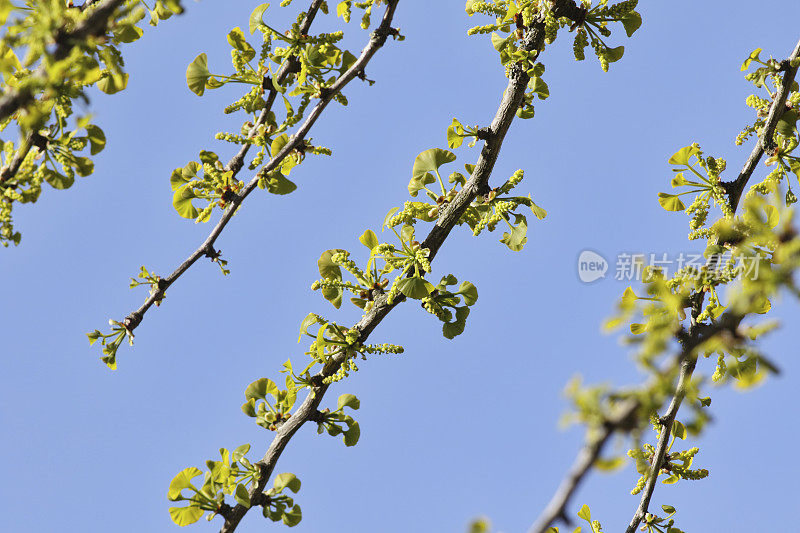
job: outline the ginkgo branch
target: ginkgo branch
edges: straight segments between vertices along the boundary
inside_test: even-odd
[[[280,166],[281,162],[304,142],[305,138],[334,96],[341,92],[346,85],[360,74],[375,54],[383,45],[389,35],[397,33],[390,25],[397,4],[396,0],[388,3],[382,22],[372,33],[369,42],[353,65],[344,73],[337,80],[321,98],[300,127],[279,152],[273,155],[271,159],[229,203],[228,207],[219,221],[202,244],[166,278],[163,287],[151,294],[140,308],[128,315],[123,322],[128,329],[132,331],[140,324],[145,314],[152,305],[163,298],[165,290],[170,286],[200,258],[215,253],[213,246],[216,240],[230,221],[246,197],[257,187],[261,175],[269,172]],[[234,171],[242,166],[242,161],[247,150],[246,144],[228,164],[228,169]],[[321,2],[315,0],[306,19],[309,25],[313,15]],[[259,119],[265,120],[268,107]],[[275,94],[271,92],[269,98],[274,102]]]
[[[523,101],[529,77],[522,69],[514,68],[497,112],[487,132],[487,137],[472,175],[450,204],[443,211],[420,247],[430,250],[429,260],[433,259],[455,225],[472,202],[481,194],[489,189],[489,181],[505,137],[518,109]],[[319,406],[329,386],[322,380],[335,374],[348,356],[343,352],[330,358],[326,365],[312,379],[313,386],[301,405],[291,417],[280,426],[265,455],[258,464],[262,470],[258,482],[248,491],[252,499],[263,491],[284,449],[301,426],[315,417]],[[394,308],[405,299],[402,295],[395,297],[393,303],[388,303],[387,294],[381,294],[375,299],[375,304],[352,329],[359,331],[358,343],[364,343],[372,332]],[[523,45],[527,51],[540,50],[544,39],[544,21],[536,20]],[[231,511],[225,521],[220,533],[232,533],[250,508],[238,503]],[[553,10],[557,16],[576,17],[579,7],[570,0],[556,0]],[[388,5],[392,8],[400,1],[396,0]]]

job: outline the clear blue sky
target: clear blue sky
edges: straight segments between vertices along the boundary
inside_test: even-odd
[[[199,52],[207,51],[213,71],[229,68],[228,29],[245,25],[256,1],[219,2],[203,0],[125,49],[130,88],[115,96],[94,95],[91,108],[109,137],[108,149],[97,159],[97,172],[66,192],[47,190],[38,203],[15,212],[24,239],[18,248],[0,251],[2,362],[0,377],[0,453],[5,459],[6,480],[0,487],[4,531],[172,532],[166,486],[179,470],[215,457],[218,449],[249,442],[258,458],[273,437],[240,412],[245,385],[262,376],[275,378],[287,356],[301,362],[305,347],[296,344],[298,323],[311,310],[347,323],[358,317],[352,310],[336,312],[311,289],[319,253],[330,248],[360,249],[357,237],[368,227],[378,230],[385,212],[404,201],[413,158],[424,149],[445,146],[445,129],[455,115],[465,124],[486,124],[493,116],[506,80],[487,37],[467,37],[464,1],[402,1],[395,17],[407,41],[387,44],[367,69],[376,86],[348,86],[349,108],[331,107],[311,133],[316,143],[333,147],[334,158],[313,158],[293,173],[300,188],[288,198],[254,193],[218,242],[233,271],[224,279],[216,266],[202,261],[170,289],[162,307],[151,311],[137,331],[136,347],[120,349],[118,372],[107,371],[83,334],[140,306],[146,291],[126,288],[141,264],[165,275],[200,243],[210,229],[179,218],[171,207],[169,172],[209,148],[229,157],[231,146],[212,139],[216,131],[239,129],[221,110],[237,88],[195,96],[185,87],[185,67]],[[525,251],[510,253],[493,233],[478,239],[456,230],[434,263],[434,277],[449,273],[474,282],[481,293],[464,334],[450,342],[442,337],[440,323],[415,305],[401,305],[373,335],[374,341],[404,344],[404,356],[370,359],[353,378],[335,386],[330,400],[347,391],[360,397],[361,442],[354,448],[304,427],[280,460],[277,472],[295,472],[304,483],[297,499],[305,515],[298,532],[461,532],[472,517],[488,515],[500,532],[524,532],[546,502],[579,448],[583,431],[557,429],[566,405],[560,391],[579,372],[590,382],[636,383],[640,380],[617,336],[601,334],[599,326],[627,284],[608,279],[586,286],[576,278],[577,255],[587,247],[610,257],[620,252],[691,252],[685,216],[662,211],[655,196],[669,187],[669,155],[696,140],[710,153],[729,158],[729,175],[738,169],[751,148],[736,148],[732,141],[751,115],[743,103],[751,88],[738,71],[742,60],[756,46],[781,58],[797,43],[799,5],[793,1],[642,2],[644,25],[633,39],[613,37],[626,45],[626,56],[605,75],[593,58],[579,64],[571,58],[571,42],[563,34],[544,56],[552,98],[538,105],[535,120],[514,123],[496,168],[495,184],[522,167],[528,176],[519,189],[549,211],[546,221],[532,222]],[[712,471],[705,481],[658,487],[652,503],[675,505],[682,530],[741,532],[786,530],[785,512],[798,502],[796,442],[800,434],[796,396],[798,306],[785,300],[773,312],[787,326],[762,343],[785,373],[746,395],[726,388],[712,393],[714,417],[695,463]],[[608,531],[620,531],[639,501],[628,493],[637,478],[631,466],[613,475],[592,474],[574,502],[571,513],[587,502]],[[239,530],[281,529],[252,512]],[[352,23],[350,49],[360,49],[367,36]],[[191,525],[195,531],[216,531],[221,521]],[[285,21],[276,1],[268,14]]]

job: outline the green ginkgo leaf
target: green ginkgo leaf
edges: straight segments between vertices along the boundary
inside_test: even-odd
[[[300,490],[301,482],[293,473],[283,473],[276,476],[273,487],[276,493],[280,493],[286,488],[287,488],[296,494]]]
[[[647,330],[647,328],[646,324],[635,323],[631,323],[633,324],[630,324],[630,330],[633,335],[639,335],[643,333]]]
[[[171,501],[178,501],[185,498],[181,495],[181,491],[191,486],[191,480],[202,474],[202,471],[195,467],[189,467],[184,469],[175,476],[170,483],[168,491],[168,499]]]
[[[57,189],[66,189],[72,186],[74,182],[74,178],[72,177],[63,175],[47,167],[43,167],[41,171],[46,182],[54,188]]]
[[[416,277],[404,278],[398,282],[398,286],[401,292],[406,296],[413,299],[421,299],[426,297],[434,290],[434,286],[429,282],[423,278],[414,276]]]
[[[537,219],[542,220],[547,217],[547,211],[543,208],[532,202],[530,208],[533,213],[537,218]]]
[[[318,266],[319,272],[323,279],[330,280],[341,280],[342,276],[340,267],[331,260],[331,257],[335,254],[339,252],[339,250],[326,250],[318,260]]]
[[[379,241],[376,235],[372,230],[368,229],[359,237],[359,241],[371,251],[379,245]]]
[[[274,139],[271,144],[270,149],[270,153],[274,156],[278,154],[289,141],[288,135],[284,133]]]
[[[634,33],[642,24],[642,19],[641,15],[637,12],[631,11],[624,16],[621,21],[628,37],[631,37]]]
[[[454,321],[443,324],[443,335],[448,339],[452,339],[456,336],[460,335],[465,330],[466,320],[470,313],[470,309],[467,307],[456,307],[455,319]]]
[[[537,76],[530,79],[528,86],[532,92],[536,94],[538,98],[543,100],[549,97],[550,94],[548,84],[540,77]]]
[[[298,524],[302,519],[302,513],[301,509],[299,505],[295,504],[292,508],[283,512],[281,519],[286,526],[292,527]]]
[[[463,141],[463,135],[464,131],[463,127],[459,121],[455,117],[450,125],[447,130],[447,135],[448,147],[452,149],[457,148],[462,145]]]
[[[741,67],[741,71],[744,71],[748,69],[750,65],[753,60],[758,60],[760,53],[762,50],[761,48],[757,48],[757,49],[753,51],[743,63]]]
[[[278,195],[285,195],[289,194],[297,189],[297,185],[293,182],[284,176],[280,170],[276,170],[267,174],[267,176],[260,179],[259,184],[269,192]]]
[[[343,432],[343,439],[346,446],[349,447],[355,446],[360,438],[360,427],[357,421],[353,421],[349,426],[347,430]]]
[[[207,55],[203,53],[195,58],[189,65],[187,68],[186,75],[187,84],[190,90],[199,96],[203,96],[205,89],[207,80],[212,76],[207,65]]]
[[[183,187],[177,190],[176,190],[173,196],[173,206],[181,217],[189,219],[196,219],[200,212],[192,205],[192,200],[197,197],[192,189],[188,187]]]
[[[433,183],[436,181],[435,177],[430,173],[428,172],[419,177],[413,176],[409,182],[408,187],[409,194],[413,197],[416,197],[419,191],[425,188],[425,184],[426,185]]]
[[[186,526],[197,522],[202,516],[204,512],[201,508],[194,506],[190,506],[186,507],[170,507],[169,510],[170,516],[174,523],[179,526]]]
[[[360,402],[356,396],[352,394],[343,394],[339,396],[337,403],[337,409],[341,409],[344,407],[349,407],[357,411],[360,407]]]
[[[767,217],[766,223],[770,228],[774,228],[778,225],[780,217],[778,210],[774,206],[770,205],[764,206],[765,213]]]
[[[777,124],[776,129],[777,132],[785,137],[791,137],[794,133],[798,119],[798,112],[792,108],[783,113]]]
[[[328,250],[323,253],[318,261],[318,265],[319,271],[323,279],[329,280],[340,281],[342,277],[340,267],[331,261],[331,256],[340,250]],[[343,294],[343,289],[334,287],[326,287],[321,290],[323,297],[330,302],[337,310],[341,305]]]
[[[508,36],[504,38],[500,36],[500,35],[496,33],[492,33],[491,38],[492,46],[498,51],[502,51],[507,45],[511,40],[515,38],[513,34]]]
[[[658,193],[658,199],[659,203],[665,210],[670,211],[683,211],[685,208],[685,206],[681,200],[677,195],[673,195],[665,193]]]
[[[684,425],[678,420],[674,420],[671,430],[672,435],[678,438],[685,440],[687,435],[687,431]]]
[[[680,172],[675,175],[671,181],[671,184],[673,188],[675,188],[681,186],[689,185],[690,184],[688,180],[686,180],[682,172]]]
[[[695,155],[700,152],[696,147],[692,146],[686,146],[678,151],[670,158],[668,162],[673,165],[688,165],[689,160],[691,156]]]
[[[452,162],[456,160],[456,155],[448,150],[435,148],[421,152],[416,158],[412,170],[412,176],[418,179],[422,179],[426,173],[432,172],[437,172],[440,166],[447,163]]]
[[[245,395],[248,400],[253,399],[265,399],[267,395],[276,395],[279,390],[276,384],[270,378],[260,378],[249,385],[245,391]]]
[[[143,30],[134,24],[119,24],[112,30],[113,36],[115,41],[121,43],[131,43],[139,39],[143,34]]]
[[[461,284],[456,294],[461,295],[464,299],[465,304],[469,306],[474,305],[477,301],[478,297],[478,293],[477,289],[473,283],[464,280]]]
[[[129,75],[126,73],[117,73],[111,72],[104,78],[97,82],[97,87],[103,92],[107,94],[114,94],[125,89],[129,79]]]
[[[578,517],[588,521],[591,521],[591,513],[590,508],[586,505],[584,504],[581,508],[577,514]]]
[[[259,25],[263,23],[263,15],[270,5],[269,3],[265,3],[256,7],[252,13],[249,19],[249,30],[251,35],[255,33]]]
[[[238,503],[246,508],[249,508],[251,504],[250,496],[247,489],[245,485],[239,484],[236,488],[234,495],[234,498]]]
[[[521,215],[517,215],[517,225],[512,228],[509,232],[504,233],[500,241],[504,243],[511,251],[521,251],[527,242],[527,222],[525,217]]]
[[[90,151],[91,155],[95,155],[102,151],[106,144],[106,137],[102,129],[95,125],[86,125],[87,136],[90,146]]]
[[[624,46],[620,46],[613,48],[607,48],[605,56],[608,62],[611,63],[615,62],[622,58],[624,54],[625,48]]]

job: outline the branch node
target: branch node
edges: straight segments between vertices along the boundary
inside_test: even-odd
[[[137,311],[134,311],[125,318],[122,323],[128,331],[133,331],[141,322],[143,317],[142,314]]]
[[[287,69],[286,71],[287,75],[301,72],[301,64],[299,60],[296,56],[293,55],[288,57],[287,64]]]
[[[220,258],[222,254],[222,250],[215,250],[212,245],[209,244],[206,248],[204,252],[204,256],[210,258],[212,262],[216,262]]]
[[[216,511],[216,515],[217,514],[221,516],[227,520],[232,510],[232,507],[228,504],[224,502],[222,502],[219,506]]]
[[[388,36],[392,36],[395,40],[400,36],[399,29],[393,28],[390,26],[380,26],[372,32],[371,38],[375,42],[381,46],[385,43]]]
[[[569,28],[569,32],[573,31],[584,24],[586,16],[588,13],[587,5],[581,4],[579,8],[575,18]]]
[[[308,420],[319,424],[325,422],[326,414],[330,413],[328,409],[323,411],[317,410],[313,411],[308,417]]]
[[[251,497],[251,507],[258,506],[268,506],[270,499],[267,495],[262,492],[259,492]]]
[[[489,141],[494,137],[494,133],[490,127],[485,127],[477,130],[476,135],[477,139],[485,141]]]
[[[371,87],[375,82],[375,80],[372,80],[366,77],[365,69],[363,67],[357,72],[356,76],[361,80],[367,82]]]
[[[48,139],[36,132],[31,132],[31,145],[37,148],[41,151],[45,151],[48,143]]]

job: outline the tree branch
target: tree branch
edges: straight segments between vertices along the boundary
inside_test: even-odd
[[[734,335],[744,316],[726,313],[714,324],[705,325],[694,322],[702,306],[704,293],[695,293],[692,298],[692,323],[688,333],[677,338],[684,349],[675,358],[670,373],[677,364],[680,370],[676,391],[665,414],[660,420],[662,426],[652,464],[639,505],[625,533],[634,533],[648,509],[658,476],[665,457],[671,429],[682,402],[697,361],[694,351],[698,345],[723,331],[729,331]],[[566,506],[602,451],[609,438],[614,432],[624,429],[627,422],[622,424],[618,422],[632,416],[640,405],[636,402],[620,410],[619,418],[606,422],[600,433],[587,442],[579,453],[573,465],[543,512],[531,528],[528,533],[544,533],[557,520],[566,518]],[[760,138],[736,180],[722,184],[728,194],[732,211],[736,210],[743,191],[764,152],[775,148],[773,138],[778,121],[785,110],[785,103],[799,67],[791,67],[790,61],[800,57],[800,42],[798,42],[789,58],[784,63],[785,75],[771,107]],[[660,375],[667,375],[665,370]]]
[[[116,10],[123,4],[126,0],[104,0],[97,5],[86,18],[73,29],[68,31],[59,31],[53,36],[56,46],[52,54],[53,60],[58,61],[65,59],[76,45],[76,42],[85,39],[90,36],[98,36],[104,34],[108,30],[109,24]],[[30,86],[26,86],[21,89],[14,89],[7,92],[0,98],[0,121],[4,120],[34,99],[34,94]],[[45,66],[43,62],[38,69],[28,78],[36,78],[40,80],[47,80],[47,75]]]
[[[216,255],[213,245],[246,197],[258,186],[259,176],[267,173],[278,167],[284,159],[303,143],[306,136],[335,95],[341,92],[343,88],[361,72],[384,43],[389,35],[395,32],[390,26],[398,0],[387,1],[387,7],[380,25],[372,33],[368,43],[355,63],[322,95],[320,100],[297,131],[285,145],[233,199],[229,202],[229,206],[204,242],[160,284],[156,291],[150,294],[142,306],[124,319],[123,323],[129,331],[133,331],[141,322],[145,314],[152,305],[162,299],[166,290],[170,286],[201,257]],[[247,150],[243,147],[240,151],[228,164],[229,169],[241,168],[242,161]],[[321,2],[315,0],[312,5],[315,13]],[[258,120],[266,119],[266,115],[262,113]],[[270,96],[274,102],[275,95],[271,92]],[[313,14],[310,8],[309,15]]]
[[[680,373],[675,395],[672,399],[665,415],[659,419],[661,426],[659,437],[652,463],[639,505],[625,533],[634,533],[640,522],[648,511],[649,505],[659,473],[663,465],[669,443],[670,436],[673,424],[685,395],[686,389],[696,365],[697,360],[696,353],[683,358],[680,367]]]
[[[420,246],[430,250],[429,258],[431,262],[443,243],[468,207],[481,191],[487,188],[493,169],[507,132],[524,97],[529,78],[522,69],[514,67],[499,107],[488,131],[487,138],[472,175],[447,208],[441,213],[437,222]],[[301,405],[284,424],[279,427],[264,457],[257,463],[261,468],[261,476],[256,484],[249,492],[251,500],[261,494],[270,478],[282,453],[294,435],[304,423],[313,420],[329,385],[323,382],[324,378],[334,376],[348,356],[343,352],[331,357],[323,369],[312,378],[313,386]],[[391,304],[387,302],[387,295],[381,294],[376,299],[374,305],[353,328],[360,332],[358,342],[364,343],[372,332],[394,308],[405,299],[402,295],[396,297]],[[544,39],[544,20],[537,20],[522,43],[527,51],[540,50]],[[249,509],[238,503],[226,519],[219,533],[232,533]],[[556,17],[576,16],[580,8],[571,0],[556,0],[552,9]],[[399,0],[392,0],[386,10],[394,8]]]
[[[560,519],[566,523],[570,523],[566,513],[566,508],[571,498],[591,468],[599,457],[609,438],[632,418],[640,406],[639,402],[633,400],[622,406],[615,418],[606,423],[598,434],[589,439],[577,456],[572,466],[547,505],[530,529],[528,533],[544,533],[549,529],[550,525]]]
[[[786,109],[785,103],[798,70],[798,66],[792,67],[790,61],[800,58],[800,42],[799,40],[792,53],[784,63],[786,68],[782,83],[771,105],[761,137],[757,141],[740,174],[734,181],[722,184],[729,196],[729,201],[732,211],[736,211],[743,191],[757,165],[765,151],[769,152],[775,149],[774,135],[777,124]]]
[[[264,108],[248,134],[248,138],[252,138],[257,133],[259,126],[266,124],[269,113],[271,110],[278,93],[274,85],[270,82],[269,91]],[[245,143],[236,155],[232,157],[226,166],[226,170],[231,171],[235,177],[243,166],[245,158],[251,146],[249,143]],[[316,15],[321,5],[324,0],[314,0],[307,11],[299,30],[300,35],[307,34]],[[293,56],[281,66],[276,75],[276,81],[278,85],[282,84],[291,73],[296,72],[297,60],[295,56]]]
[[[800,42],[799,40],[790,57],[783,62],[785,73],[780,87],[773,100],[762,134],[739,176],[735,181],[724,185],[728,192],[731,208],[735,212],[744,189],[764,151],[775,151],[774,133],[778,122],[785,110],[785,103],[799,67],[792,67],[790,62],[800,56]],[[652,464],[639,505],[625,533],[634,533],[639,524],[647,512],[657,479],[667,451],[671,429],[685,395],[685,391],[696,365],[696,356],[682,360],[680,376],[675,393],[665,415],[660,419],[661,429]],[[738,315],[736,327],[743,317]]]
[[[570,500],[591,469],[611,436],[618,431],[629,431],[637,426],[635,416],[642,404],[639,400],[632,398],[619,407],[617,413],[610,417],[593,437],[587,442],[579,453],[570,469],[544,510],[530,529],[528,533],[545,533],[553,523],[566,517],[566,508]],[[661,370],[654,381],[673,374],[676,368],[680,368],[678,390],[684,391],[695,365],[697,347],[722,332],[728,332],[735,335],[743,316],[727,312],[715,323],[709,325],[697,324],[681,342],[682,349],[665,369]],[[661,465],[666,451],[666,445],[661,449],[661,439],[665,434],[668,441],[670,430],[683,397],[682,393],[679,400],[673,399],[666,415],[662,420],[663,425],[656,455],[661,451],[660,459],[656,460],[652,465]],[[650,474],[645,492],[649,489],[652,496],[652,488],[657,478],[658,469],[654,467]],[[646,512],[650,497],[648,495],[642,516]]]

